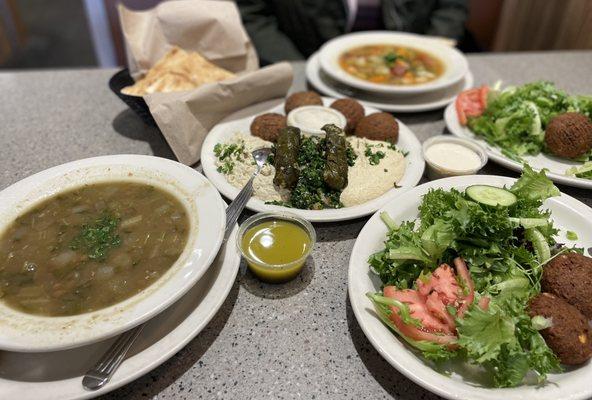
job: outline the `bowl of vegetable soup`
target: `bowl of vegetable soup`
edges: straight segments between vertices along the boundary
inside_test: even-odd
[[[468,72],[468,64],[463,54],[441,40],[408,33],[384,32],[359,32],[338,37],[328,42],[321,48],[319,58],[322,70],[332,78],[352,87],[371,92],[395,95],[416,94],[434,91],[448,87],[460,81]]]
[[[117,155],[80,160],[45,170],[16,183],[0,192],[0,349],[27,352],[53,351],[81,346],[116,335],[146,321],[179,299],[205,272],[215,257],[222,243],[225,221],[224,204],[219,194],[206,178],[196,171],[177,162],[155,157],[132,155]]]

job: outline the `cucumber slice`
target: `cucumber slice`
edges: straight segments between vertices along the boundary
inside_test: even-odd
[[[539,263],[544,264],[550,259],[551,255],[549,246],[542,233],[535,228],[525,230],[525,238],[532,243],[536,255],[539,261]]]
[[[505,189],[487,185],[474,185],[466,188],[466,194],[473,200],[479,203],[490,206],[500,206],[507,207],[513,204],[517,201],[517,197],[511,192]]]

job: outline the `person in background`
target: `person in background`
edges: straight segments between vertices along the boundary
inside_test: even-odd
[[[246,29],[258,52],[262,65],[284,60],[299,60],[307,58],[316,51],[328,40],[348,32],[374,30],[391,30],[446,37],[457,41],[461,40],[465,32],[464,24],[468,14],[468,0],[236,0]]]

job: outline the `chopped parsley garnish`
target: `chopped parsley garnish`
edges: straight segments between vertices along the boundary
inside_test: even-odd
[[[221,165],[217,167],[217,171],[224,174],[230,174],[233,170],[234,166],[234,162],[226,160],[222,165]]]
[[[245,148],[244,141],[239,143],[225,144],[219,143],[214,146],[214,154],[223,164],[217,167],[217,171],[224,174],[229,174],[233,171],[234,167],[234,161],[240,158],[244,158]]]
[[[357,158],[357,155],[348,141],[347,144],[347,148],[346,153],[348,164],[350,167],[354,166]]]
[[[105,212],[102,217],[98,218],[91,224],[83,225],[78,235],[74,238],[70,244],[71,250],[81,250],[87,254],[89,258],[101,261],[105,260],[109,251],[113,248],[117,247],[121,245],[121,238],[117,232],[120,219],[113,216]]]
[[[394,52],[390,52],[383,56],[383,59],[385,63],[388,67],[392,67],[394,64],[398,57]]]
[[[400,150],[394,143],[390,143],[389,141],[389,149],[399,152],[405,157],[410,153],[407,151]]]
[[[379,151],[373,152],[372,150],[372,146],[370,145],[366,145],[366,147],[364,155],[368,158],[370,165],[377,165],[379,164],[381,159],[383,159],[386,155],[383,151]]]

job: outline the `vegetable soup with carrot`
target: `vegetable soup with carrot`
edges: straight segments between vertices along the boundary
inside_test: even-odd
[[[339,61],[340,66],[348,73],[360,79],[375,83],[389,85],[409,85],[422,84],[434,80],[442,75],[444,71],[444,66],[443,62],[431,54],[413,48],[393,45],[367,45],[350,49],[341,55]]]

